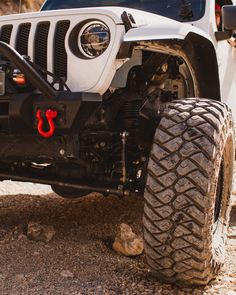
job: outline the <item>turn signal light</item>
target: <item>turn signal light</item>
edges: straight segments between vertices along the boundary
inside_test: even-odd
[[[22,86],[26,85],[26,80],[24,75],[18,75],[14,77],[13,80],[17,85]]]
[[[13,81],[14,81],[16,85],[20,86],[24,86],[26,85],[26,81],[25,76],[19,69],[14,69],[13,72]]]

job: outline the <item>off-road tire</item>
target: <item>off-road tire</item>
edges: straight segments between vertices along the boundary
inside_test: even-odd
[[[147,262],[152,273],[159,278],[168,282],[203,285],[207,284],[218,272],[224,261],[224,249],[230,210],[230,201],[233,169],[234,151],[234,138],[232,116],[227,106],[223,103],[206,99],[195,99],[180,100],[169,103],[164,112],[160,123],[156,131],[149,159],[146,185],[144,194],[145,200],[143,220],[144,230],[144,245]]]

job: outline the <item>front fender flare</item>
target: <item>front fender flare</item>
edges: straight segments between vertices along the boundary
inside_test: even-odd
[[[185,61],[189,67],[191,72],[194,76],[197,86],[197,95],[201,97],[209,98],[221,101],[219,74],[217,56],[213,41],[202,30],[195,28],[191,31],[187,30],[189,26],[184,25],[185,30],[180,31],[180,26],[176,28],[174,32],[166,34],[162,33],[154,36],[153,31],[149,32],[148,36],[141,36],[140,34],[145,32],[145,28],[132,29],[125,34],[123,44],[121,48],[132,48],[137,46],[143,48],[145,50],[155,51],[178,56],[181,56]],[[129,54],[131,50],[125,52]],[[136,30],[135,34],[133,30]],[[124,55],[123,51],[122,55]]]

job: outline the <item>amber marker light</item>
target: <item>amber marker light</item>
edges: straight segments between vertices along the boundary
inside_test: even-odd
[[[26,81],[25,76],[21,74],[22,75],[15,75],[17,76],[13,77],[13,81],[19,86],[25,86],[26,85]]]

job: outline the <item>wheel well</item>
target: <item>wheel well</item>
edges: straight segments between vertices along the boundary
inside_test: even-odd
[[[205,97],[219,101],[221,100],[219,75],[217,58],[215,49],[213,43],[203,36],[190,32],[184,40],[148,40],[130,43],[132,42],[123,43],[121,47],[126,49],[122,51],[122,58],[130,58],[129,61],[123,64],[116,73],[110,87],[114,89],[121,88],[125,88],[129,81],[129,73],[133,68],[138,66],[142,69],[145,64],[145,59],[146,51],[156,57],[156,61],[164,56],[169,57],[171,56],[182,60],[182,64],[186,67],[185,72],[188,73],[186,77],[186,81],[191,89],[191,94],[187,93],[186,97]]]

